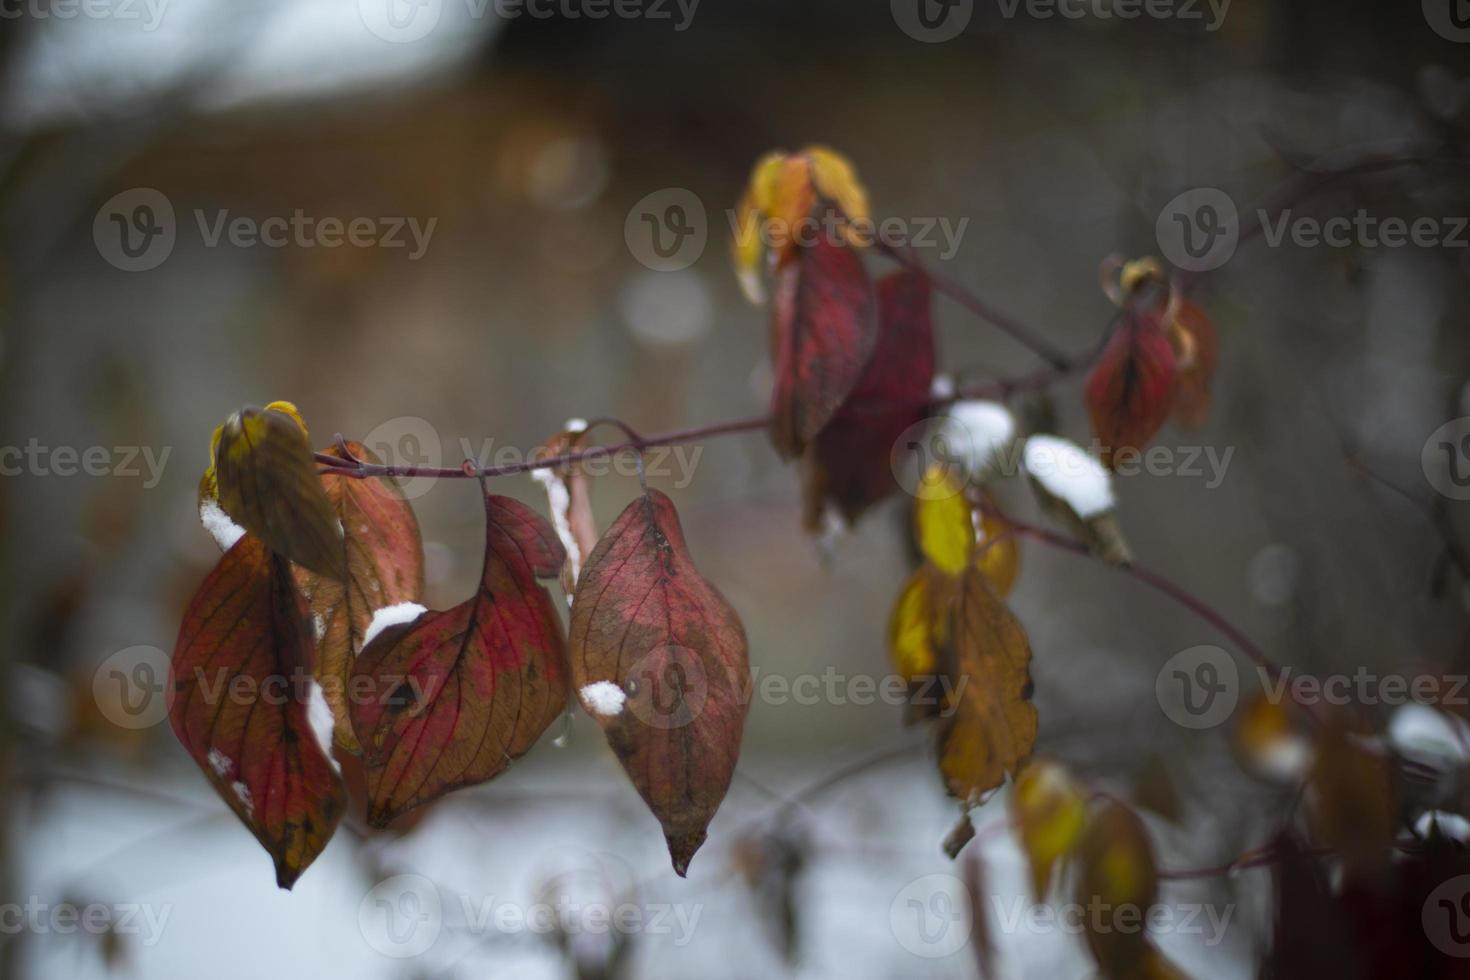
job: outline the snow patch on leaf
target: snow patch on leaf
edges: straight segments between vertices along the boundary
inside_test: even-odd
[[[232,784],[232,789],[248,815],[253,815],[253,799],[247,785],[241,781],[237,781]]]
[[[622,688],[610,681],[599,681],[583,686],[578,693],[583,704],[589,712],[606,717],[612,717],[621,713],[626,700],[626,695]]]
[[[230,550],[246,532],[225,513],[215,499],[204,499],[200,505],[200,519],[203,526],[214,538],[222,551]]]
[[[367,646],[384,630],[393,626],[412,622],[427,611],[425,606],[412,602],[404,602],[376,609],[363,637],[363,647]]]
[[[326,700],[324,691],[320,683],[313,679],[310,684],[310,690],[307,708],[307,720],[320,750],[337,772],[341,773],[341,767],[333,753],[335,719],[331,708]]]
[[[950,441],[950,450],[965,453],[964,461],[971,475],[982,474],[1003,460],[1001,455],[1016,437],[1016,422],[1011,412],[999,402],[980,400],[967,400],[954,403],[943,428]]]
[[[1116,503],[1108,472],[1099,461],[1076,444],[1054,436],[1038,434],[1027,439],[1023,454],[1023,467],[1046,491],[1068,505],[1081,520],[1088,520],[1112,510]]]
[[[222,778],[228,774],[233,768],[233,762],[222,752],[216,748],[211,748],[208,754],[208,762],[216,774]]]

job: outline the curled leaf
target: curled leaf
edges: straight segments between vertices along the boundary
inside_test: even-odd
[[[410,622],[389,626],[366,643],[351,673],[353,727],[364,752],[370,797],[369,824],[382,827],[404,812],[458,788],[489,780],[528,750],[561,713],[567,698],[567,671],[560,622],[548,593],[536,580],[557,574],[566,556],[553,531],[538,514],[511,498],[486,494],[486,549],[481,581],[473,597],[447,610],[426,612]]]
[[[377,609],[423,600],[424,566],[420,532],[412,509],[395,482],[384,478],[353,479],[324,474],[321,478],[329,503],[344,532],[340,544],[347,573],[344,580],[322,575],[302,566],[295,567],[296,581],[309,605],[316,638],[316,672],[333,715],[336,744],[353,754],[361,751],[350,719],[347,687],[354,660],[364,645],[364,638]],[[350,441],[346,445],[351,457],[373,463],[380,462],[364,445]],[[342,452],[334,446],[323,452],[340,457]]]
[[[1051,519],[1065,527],[1108,564],[1121,565],[1131,561],[1131,555],[1114,512],[1115,503],[1110,474],[1096,459],[1075,444],[1052,435],[1040,434],[1029,437],[1023,447],[1023,463],[1038,503]]]
[[[1037,733],[1037,711],[1031,703],[1030,648],[1024,629],[989,584],[984,572],[971,564],[962,574],[954,635],[957,681],[955,710],[940,736],[940,768],[950,793],[968,805],[977,805],[1029,756]]]
[[[277,401],[264,409],[248,407],[235,413],[215,431],[211,453],[211,466],[201,483],[201,496],[216,490],[220,508],[233,521],[262,540],[272,551],[321,574],[341,579],[346,577],[341,531],[320,480],[307,433],[293,405]]]
[[[749,301],[759,304],[765,301],[760,271],[766,247],[770,246],[769,265],[778,269],[792,258],[804,234],[803,223],[810,221],[813,210],[823,198],[836,206],[840,213],[835,223],[844,241],[856,247],[867,243],[865,230],[871,220],[866,193],[848,159],[825,147],[809,146],[794,155],[778,151],[761,156],[754,167],[745,193],[736,209],[732,248],[738,280]]]
[[[305,605],[295,588],[288,563],[252,535],[245,535],[228,551],[198,589],[186,610],[170,668],[170,720],[176,735],[218,793],[273,858],[279,886],[288,890],[327,845],[345,806],[345,792],[330,753],[330,714],[311,675],[312,647]]]
[[[1178,363],[1174,404],[1174,419],[1185,428],[1198,428],[1206,422],[1210,406],[1212,381],[1218,364],[1218,340],[1214,326],[1205,311],[1192,301],[1185,299],[1179,301],[1178,309],[1169,327],[1171,340],[1175,346]]]
[[[553,525],[567,555],[561,574],[561,584],[568,599],[572,597],[582,567],[597,542],[596,523],[592,512],[589,482],[584,468],[578,462],[532,470],[531,475],[546,491]],[[582,449],[586,441],[587,422],[579,419],[568,420],[565,430],[550,440],[540,451],[543,456],[550,458],[577,452]]]
[[[582,705],[601,726],[611,748],[663,828],[675,870],[683,876],[729,786],[735,767],[749,699],[750,675],[745,631],[729,603],[698,571],[689,556],[676,511],[667,497],[653,490],[628,505],[599,542],[582,573],[571,615],[570,640],[572,671]]]
[[[1119,458],[1137,454],[1153,438],[1168,417],[1173,405],[1175,389],[1175,354],[1168,337],[1159,320],[1159,312],[1127,309],[1119,327],[1106,344],[1086,383],[1085,400],[1104,464],[1113,469]]]

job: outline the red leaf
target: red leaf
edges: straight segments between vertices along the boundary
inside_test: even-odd
[[[773,305],[772,338],[774,380],[771,437],[778,452],[787,459],[797,457],[831,419],[858,382],[876,344],[876,313],[872,285],[857,251],[835,236],[818,235],[815,241],[802,247],[779,270]]]
[[[254,536],[247,533],[226,553],[195,594],[186,611],[170,669],[174,696],[169,715],[175,733],[220,795],[274,859],[279,886],[289,889],[327,844],[344,809],[346,795],[333,763],[325,752],[310,718],[312,643],[304,602],[295,589],[290,566]],[[328,716],[323,737],[330,739]]]
[[[458,788],[487,781],[528,750],[562,711],[567,699],[565,651],[558,618],[548,594],[536,578],[557,575],[566,556],[554,532],[538,514],[511,498],[486,495],[486,552],[481,584],[473,597],[448,610],[425,612],[412,622],[390,627],[371,640],[356,660],[351,681],[353,725],[368,764],[369,823],[382,828],[404,812]]]
[[[662,825],[676,872],[683,876],[729,786],[735,767],[747,708],[750,680],[746,638],[742,625],[727,601],[697,570],[689,557],[676,511],[667,497],[653,490],[628,505],[600,541],[582,573],[571,614],[572,670],[582,704],[598,723],[635,786]]]
[[[831,498],[849,523],[855,523],[866,509],[898,488],[891,462],[892,449],[905,430],[926,416],[935,363],[930,280],[923,270],[911,267],[893,273],[876,282],[879,327],[876,346],[848,400],[817,436],[808,453],[805,480],[805,523],[810,531],[819,528],[823,504]]]
[[[323,474],[321,478],[332,511],[344,530],[339,544],[346,573],[345,581],[319,574],[299,565],[295,567],[296,580],[309,605],[317,635],[316,671],[333,714],[336,743],[352,753],[361,751],[349,718],[347,682],[375,610],[402,603],[421,601],[424,587],[423,555],[418,525],[412,509],[392,480],[379,478],[355,479]],[[350,441],[346,447],[353,457],[375,463],[379,460],[363,445]],[[337,447],[322,452],[341,457]]]
[[[1138,452],[1152,439],[1169,415],[1174,400],[1175,354],[1168,337],[1160,325],[1158,312],[1141,313],[1131,310],[1124,314],[1123,322],[1105,346],[1086,384],[1085,398],[1103,462],[1111,468],[1120,454]]]

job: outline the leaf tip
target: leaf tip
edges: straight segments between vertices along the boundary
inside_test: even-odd
[[[696,830],[680,834],[665,832],[666,839],[674,870],[679,877],[686,878],[688,869],[694,855],[707,838],[707,831],[702,827]]]

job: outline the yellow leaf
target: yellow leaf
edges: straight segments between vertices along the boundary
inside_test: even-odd
[[[950,793],[970,806],[979,803],[984,795],[999,786],[1028,756],[1035,742],[1038,713],[1029,700],[1031,692],[1029,669],[1031,653],[1025,631],[1001,599],[996,596],[981,569],[971,566],[962,575],[954,631],[957,689],[953,715],[941,736],[940,767]]]
[[[855,169],[847,158],[826,147],[813,145],[803,151],[810,161],[811,177],[818,193],[837,204],[847,220],[847,237],[852,244],[860,246],[868,244],[868,236],[857,234],[850,224],[854,222],[867,226],[872,222],[866,190],[858,180]]]
[[[772,249],[770,265],[776,268],[794,256],[801,234],[811,233],[802,224],[810,219],[819,196],[839,206],[846,219],[842,226],[842,235],[849,244],[860,247],[870,244],[869,235],[853,225],[871,228],[871,217],[866,192],[858,180],[855,169],[845,157],[826,147],[812,145],[792,155],[777,150],[763,155],[753,167],[747,187],[736,210],[736,220],[732,235],[732,253],[737,277],[747,298],[759,305],[766,297],[761,275],[766,246]]]
[[[922,492],[917,495],[914,515],[916,536],[921,552],[938,569],[951,576],[958,576],[969,563],[974,550],[977,533],[970,504],[962,492],[962,487],[942,464],[935,463],[926,471],[921,482]]]
[[[1140,817],[1119,802],[1108,800],[1099,805],[1088,821],[1078,852],[1079,868],[1074,899],[1080,906],[1101,911],[1084,917],[1085,937],[1102,976],[1110,980],[1162,980],[1185,976],[1156,950],[1139,921],[1119,916],[1125,910],[1149,910],[1157,901],[1158,875],[1150,842]]]
[[[268,409],[246,408],[232,415],[216,433],[212,454],[212,467],[220,508],[236,523],[262,540],[273,551],[316,572],[342,580],[346,575],[342,544],[342,530],[319,479],[317,465],[299,414],[289,403],[271,403],[276,406]],[[201,485],[201,493],[210,489],[208,471]]]
[[[1019,572],[1019,543],[1017,537],[1006,523],[987,512],[981,511],[979,532],[974,561],[984,574],[999,597],[1005,598],[1012,590]]]
[[[939,663],[934,634],[934,620],[931,599],[927,585],[925,572],[922,568],[915,571],[904,585],[890,617],[888,635],[890,656],[895,672],[906,680],[925,675],[932,675],[937,669]]]
[[[1053,868],[1058,860],[1071,853],[1081,837],[1086,820],[1086,800],[1081,789],[1062,766],[1054,762],[1039,760],[1027,765],[1018,776],[1010,798],[1011,819],[1018,828],[1031,870],[1033,891],[1037,902],[1045,902]]]

